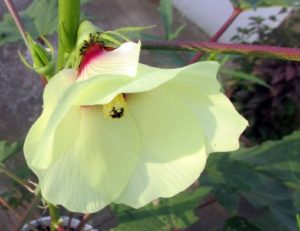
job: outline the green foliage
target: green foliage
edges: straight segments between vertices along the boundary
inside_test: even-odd
[[[57,23],[57,1],[49,0],[40,0],[38,1],[33,1],[29,7],[27,8],[23,14],[27,14],[27,15],[32,17],[33,25],[36,34],[31,34],[34,36],[43,36],[45,35],[54,33],[56,29]],[[40,10],[42,9],[47,9],[45,10]]]
[[[9,42],[14,42],[22,39],[21,35],[17,29],[15,24],[11,16],[7,13],[5,15],[4,13],[3,19],[0,23],[0,45],[2,45]],[[21,15],[23,23],[24,24],[26,28],[30,28],[33,23],[33,19],[32,18],[27,16],[22,13]]]
[[[245,116],[250,123],[250,125],[244,134],[251,142],[258,143],[268,140],[280,139],[284,136],[299,128],[299,120],[300,104],[298,103],[300,98],[300,92],[298,89],[299,70],[300,62],[294,62],[270,59],[264,59],[256,57],[242,57],[240,56],[233,61],[240,66],[235,71],[246,73],[257,76],[272,88],[269,89],[242,79],[232,79],[227,83],[230,88],[227,92],[233,102],[241,114]],[[300,35],[298,28],[300,11],[295,11],[290,15],[289,19],[283,22],[278,28],[271,30],[268,25],[266,18],[256,17],[251,17],[249,25],[239,29],[239,33],[233,38],[236,43],[245,43],[248,38],[253,36],[258,39],[253,43],[259,45],[263,44],[274,45],[285,47],[296,47],[300,44],[298,38]],[[278,14],[282,13],[282,10],[278,10]]]
[[[43,35],[51,34],[56,31],[57,21],[57,0],[34,0],[27,8],[19,13],[22,21],[26,29],[32,37],[45,36]],[[4,43],[17,41],[21,39],[21,36],[17,29],[11,16],[7,12],[4,16],[3,21],[0,22],[0,45],[3,45]],[[48,9],[46,10],[40,10],[42,9]]]
[[[173,17],[172,6],[172,1],[170,0],[160,0],[160,5],[159,9],[161,16],[163,20],[164,27],[165,33],[165,38],[166,40],[170,40],[170,39],[172,32]]]
[[[166,40],[171,40],[175,39],[180,36],[185,27],[185,24],[181,25],[176,28],[174,23],[173,11],[172,0],[160,0],[159,12],[160,12],[161,17],[163,25],[164,31],[163,39]],[[158,55],[164,57],[166,61],[165,62],[163,62],[168,64],[167,66],[174,66],[176,67],[181,66],[186,64],[186,60],[185,62],[182,57],[178,52],[170,50],[170,51],[165,50],[163,51],[156,50],[158,51],[152,51],[153,56],[154,55]],[[140,33],[142,39],[149,40],[162,40],[161,36],[152,35],[147,33]],[[160,60],[156,65],[161,65],[162,63]],[[166,67],[164,64],[163,67]],[[175,27],[175,31],[173,28]]]
[[[275,230],[297,231],[297,213],[299,213],[300,197],[300,131],[292,134],[279,141],[271,141],[263,143],[259,146],[226,154],[211,154],[208,159],[208,163],[204,172],[200,178],[200,187],[193,192],[184,192],[175,197],[168,199],[161,199],[157,205],[151,204],[138,210],[131,209],[125,206],[115,206],[115,211],[120,224],[114,231],[124,231],[139,230],[143,231],[162,230],[173,230],[176,228],[185,228],[191,225],[196,219],[194,212],[195,207],[209,195],[213,194],[216,198],[232,216],[224,224],[222,231],[271,231]]]
[[[236,216],[234,216],[226,221],[223,227],[222,231],[259,231],[261,230],[252,224],[246,219],[242,217]]]
[[[277,230],[297,231],[296,215],[299,209],[296,205],[296,195],[300,190],[300,150],[300,132],[296,132],[291,135],[286,137],[280,141],[266,142],[257,147],[242,150],[228,154],[213,154],[209,157],[206,172],[200,179],[201,185],[212,187],[214,194],[224,207],[231,211],[232,215],[242,214],[247,217],[247,210],[252,209],[252,214],[246,219],[264,231],[272,231],[276,226]]]
[[[241,27],[237,28],[237,34],[230,39],[234,42],[241,43],[247,43],[247,41],[255,36],[257,36],[257,40],[261,42],[263,41],[265,36],[270,33],[271,33],[272,29],[269,27],[269,23],[266,22],[266,18],[259,16],[253,16],[249,17],[249,22],[247,27]],[[276,16],[273,15],[271,16],[272,20],[276,21]],[[284,11],[280,11],[277,13],[284,13]]]
[[[14,180],[9,181],[5,180],[2,185],[2,189],[0,193],[0,197],[7,202],[10,206],[14,208],[18,206],[29,196],[28,192],[22,189],[23,188],[18,186],[18,180],[15,179],[10,172],[11,171],[6,171],[6,166],[5,168],[4,162],[18,153],[22,150],[22,143],[16,141],[14,142],[0,141],[0,173],[1,175],[5,173],[6,175],[7,176]],[[29,168],[25,166],[26,165],[19,167],[13,171],[13,174],[18,176],[19,179],[28,179],[28,173],[27,176],[21,174],[24,168],[24,166],[27,170]]]
[[[165,40],[171,40],[177,38],[184,28],[186,26],[184,25],[179,26],[173,33],[173,13],[172,0],[160,0],[160,5],[159,9],[163,22],[165,34]]]
[[[146,30],[151,29],[155,27],[154,25],[149,25],[151,26],[139,27],[125,27],[119,28],[113,31],[131,40],[132,40],[136,39],[134,38],[141,39],[141,33]]]
[[[47,35],[53,34],[57,30],[58,18],[57,8],[58,6],[58,0],[33,0],[31,4],[23,11],[19,12],[21,19],[26,31],[34,38]],[[9,13],[4,13],[3,19],[0,23],[0,46],[8,42],[14,42],[22,39],[12,18]],[[80,3],[86,3],[91,0],[85,0]]]
[[[54,58],[54,49],[49,41],[42,37],[41,38],[46,45],[49,47],[45,47],[33,40],[29,34],[27,34],[27,45],[31,55],[32,62],[32,66],[27,62],[23,55],[19,52],[19,56],[24,65],[28,67],[30,69],[32,69],[39,74],[43,76],[47,79],[50,79],[54,74],[55,69]]]
[[[300,190],[300,132],[298,131],[286,137],[279,141],[272,141],[266,142],[260,146],[249,149],[238,151],[231,154],[233,158],[244,163],[254,166],[256,171],[271,176],[277,180],[282,182],[288,186],[295,189]]]
[[[201,200],[203,200],[211,191],[210,187],[201,187],[196,190],[192,192],[184,192],[172,198],[168,199],[160,199],[157,205],[150,204],[138,210],[133,209],[125,206],[115,206],[114,210],[117,214],[118,221],[119,223],[118,227],[113,230],[117,231],[130,231],[134,230],[147,231],[152,231],[154,230],[159,231],[168,230],[172,231],[176,228],[186,228],[197,220],[197,218],[194,214],[194,210]]]
[[[238,7],[243,9],[247,9],[260,7],[277,6],[286,6],[284,7],[293,6],[299,6],[299,0],[245,0],[241,1],[237,0],[231,0],[235,7]]]
[[[233,77],[233,78],[245,80],[258,84],[267,88],[270,88],[270,86],[263,80],[251,74],[247,74],[239,71],[231,70],[223,68],[221,69],[220,69],[219,73],[222,74],[228,75]]]
[[[99,39],[108,47],[112,47],[115,48],[119,46],[123,43],[128,41],[139,40],[142,38],[142,32],[146,30],[148,30],[154,27],[155,26],[147,26],[143,27],[124,27],[111,31],[107,31],[103,32],[99,35]]]
[[[17,153],[21,151],[22,149],[22,144],[19,142],[14,142],[0,141],[0,163],[2,163],[11,156],[12,156]]]

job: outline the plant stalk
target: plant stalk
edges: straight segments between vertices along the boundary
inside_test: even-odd
[[[75,231],[79,231],[83,230],[85,224],[91,219],[92,219],[95,214],[95,213],[93,214],[84,214],[84,215],[81,220],[78,226],[77,226]]]
[[[60,217],[59,212],[57,207],[48,202],[47,201],[48,206],[51,219],[50,230],[53,231],[57,231],[60,224],[59,223],[59,219]]]
[[[230,26],[240,14],[243,10],[239,8],[234,8],[234,10],[230,16],[227,20],[222,26],[214,35],[209,41],[210,42],[217,42],[219,38],[223,35]],[[196,62],[200,60],[204,53],[203,51],[200,51],[193,57],[189,63],[191,64]]]
[[[58,3],[59,16],[58,25],[58,50],[57,71],[61,70],[64,66],[66,57],[72,50],[76,46],[77,32],[79,26],[80,14],[80,0],[59,0]]]
[[[20,17],[12,0],[4,0],[4,2],[15,23],[20,33],[27,48],[28,48],[28,44],[27,37],[25,31],[25,29],[21,21]]]
[[[61,70],[65,64],[66,57],[72,50],[76,46],[77,32],[79,26],[80,14],[80,0],[59,0],[58,3],[58,50],[57,67],[57,71]],[[56,231],[59,226],[59,219],[60,215],[57,207],[48,202],[47,202],[51,219],[51,225],[50,227],[51,231]]]
[[[272,46],[253,45],[235,44],[208,42],[185,41],[142,41],[142,49],[149,50],[166,50],[189,51],[199,51],[211,53],[232,54],[242,55],[257,56],[267,57],[272,58],[286,60],[296,61],[300,61],[300,49],[296,48],[291,48]]]
[[[21,230],[24,225],[28,220],[31,216],[31,215],[36,207],[40,201],[41,199],[41,195],[40,190],[35,197],[33,199],[30,204],[28,208],[25,212],[21,220],[18,224],[15,230],[16,231],[17,231]]]
[[[3,173],[4,174],[16,182],[21,185],[29,191],[31,192],[32,190],[32,188],[28,185],[26,181],[25,181],[21,178],[6,168],[4,165],[0,164],[0,173]]]

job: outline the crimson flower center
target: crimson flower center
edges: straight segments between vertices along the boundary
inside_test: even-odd
[[[82,52],[82,59],[79,67],[78,74],[79,75],[83,70],[90,62],[91,61],[95,58],[103,53],[104,49],[103,45],[98,43],[92,43],[94,44],[89,44]]]

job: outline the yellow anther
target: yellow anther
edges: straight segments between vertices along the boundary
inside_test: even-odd
[[[124,97],[123,94],[120,94],[116,96],[110,103],[103,105],[103,113],[105,118],[115,119],[120,118],[124,115],[127,109],[127,105]]]

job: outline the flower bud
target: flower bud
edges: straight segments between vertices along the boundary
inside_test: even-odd
[[[19,55],[22,61],[28,68],[32,69],[39,74],[46,77],[48,79],[50,79],[54,74],[55,69],[54,58],[54,50],[52,46],[49,41],[44,38],[42,38],[42,39],[47,46],[47,48],[46,48],[40,44],[33,40],[29,34],[27,34],[28,48],[30,52],[32,60],[32,65],[29,64],[21,54],[19,51]]]

